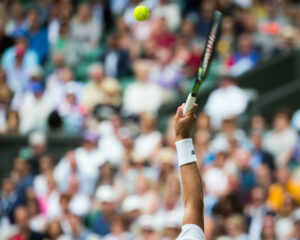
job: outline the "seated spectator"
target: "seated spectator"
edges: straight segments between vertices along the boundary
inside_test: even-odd
[[[63,54],[65,58],[66,63],[70,66],[74,67],[75,65],[79,63],[81,55],[81,51],[79,47],[81,45],[76,40],[72,38],[69,22],[65,21],[63,21],[59,29],[59,34],[56,43],[51,46],[51,52],[53,56],[56,52],[59,52]]]
[[[226,76],[221,79],[219,87],[210,94],[206,104],[204,108],[205,111],[210,117],[214,128],[219,128],[221,123],[223,119],[230,117],[239,115],[245,111],[248,103],[248,97],[244,91],[236,85],[234,79]]]
[[[259,59],[259,57],[258,52],[254,49],[252,41],[252,36],[248,34],[244,34],[239,36],[238,41],[238,49],[229,60],[230,73],[234,76],[238,76],[244,73],[249,70],[256,65]]]
[[[289,169],[285,168],[281,168],[276,171],[276,183],[272,184],[269,190],[268,203],[268,204],[272,210],[277,211],[281,211],[284,206],[283,204],[284,202],[284,193],[286,192],[290,194],[294,201],[296,201],[299,205],[300,201],[300,197],[299,193],[300,189],[300,185],[299,183],[294,181],[290,176],[290,174]]]
[[[149,77],[150,81],[159,85],[163,87],[165,92],[168,94],[174,94],[174,91],[170,92],[172,89],[176,89],[179,85],[183,78],[181,66],[180,66],[176,63],[172,61],[173,57],[173,54],[172,49],[166,48],[160,48],[160,49],[156,51],[157,66],[153,67],[151,71],[150,72]]]
[[[13,45],[13,39],[9,36],[8,35],[5,31],[5,21],[4,19],[0,19],[0,57],[2,57],[2,55],[5,51],[7,49]]]
[[[90,195],[93,193],[96,186],[95,185],[97,181],[99,173],[98,168],[101,162],[101,155],[99,155],[99,151],[97,148],[98,140],[98,136],[94,133],[90,131],[83,132],[83,138],[81,146],[76,149],[66,154],[60,161],[56,167],[54,171],[54,176],[58,184],[60,191],[65,192],[69,186],[67,186],[69,179],[73,173],[77,173],[79,184],[80,192]]]
[[[1,223],[7,221],[10,223],[14,223],[14,213],[15,209],[20,203],[18,202],[18,198],[14,183],[13,182],[10,178],[6,178],[2,180],[1,185],[0,204],[0,208],[1,214],[0,221]]]
[[[12,47],[7,49],[4,53],[2,57],[2,66],[5,70],[7,75],[7,82],[10,89],[14,92],[23,92],[28,87],[31,68],[38,65],[38,57],[35,51],[28,49],[28,44],[27,40],[23,37],[16,38],[16,44]]]
[[[26,202],[27,190],[33,186],[33,177],[30,173],[30,168],[28,163],[23,159],[19,157],[18,157],[14,159],[13,164],[13,169],[11,174],[12,178],[13,182],[14,180],[17,196],[18,201],[17,199],[19,205],[25,205]]]
[[[244,240],[248,240],[248,234],[246,234],[246,225],[244,220],[242,216],[240,215],[232,215],[226,219],[225,226],[227,236],[233,239]]]
[[[263,224],[262,228],[261,239],[265,240],[276,240],[277,238],[275,231],[275,217],[271,214],[267,214],[264,218]]]
[[[32,82],[30,91],[24,96],[22,105],[20,107],[20,132],[24,134],[28,133],[29,131],[36,130],[46,130],[47,123],[47,119],[52,109],[51,103],[45,98],[44,91],[44,85],[40,82]]]
[[[99,234],[100,236],[104,236],[110,233],[111,232],[112,222],[113,217],[116,212],[116,205],[117,197],[115,192],[111,186],[107,185],[104,185],[97,188],[95,195],[97,203],[96,207],[96,211],[91,213],[87,220],[88,221],[88,225],[93,232]]]
[[[86,240],[91,239],[100,240],[100,236],[99,238],[98,235],[93,234],[92,232],[85,228],[85,227],[80,217],[73,214],[71,214],[68,219],[68,223],[70,224],[71,230],[71,239],[77,239]]]
[[[284,110],[280,110],[275,114],[273,122],[273,129],[264,135],[263,144],[264,148],[272,154],[275,158],[275,163],[276,167],[280,167],[287,166],[291,159],[293,150],[296,145],[298,137],[296,132],[290,125],[290,116],[288,110],[282,109]]]
[[[117,240],[121,238],[121,239],[126,240],[130,240],[134,238],[134,236],[132,233],[128,231],[128,228],[127,219],[126,219],[121,215],[114,215],[111,221],[111,233],[107,235],[102,239],[107,240]]]
[[[103,62],[106,74],[111,77],[119,79],[128,76],[130,63],[129,54],[127,49],[122,49],[120,36],[116,34],[112,34],[114,35],[109,36],[107,40],[107,49],[100,57],[100,61]]]
[[[176,3],[171,2],[168,0],[159,0],[159,4],[154,8],[152,14],[154,18],[166,18],[167,23],[170,30],[174,32],[175,31],[179,28],[181,20],[180,8],[179,7]]]
[[[101,64],[93,64],[90,68],[89,74],[91,79],[85,86],[83,90],[82,104],[89,112],[98,104],[106,104],[114,106],[119,106],[120,102],[120,86],[116,79],[105,75],[104,68]],[[117,91],[114,93],[110,91],[114,87]]]
[[[275,169],[275,165],[273,156],[267,151],[265,151],[262,145],[262,137],[261,133],[257,132],[253,132],[251,135],[251,140],[253,149],[252,150],[252,154],[250,162],[251,168],[255,170],[256,169],[262,164],[266,164],[267,165],[273,170]]]
[[[143,176],[139,176],[137,180],[136,187],[136,193],[141,197],[142,201],[142,212],[146,214],[152,214],[156,212],[158,207],[158,196],[155,190],[151,189],[150,180]]]
[[[0,133],[2,132],[6,132],[7,130],[6,121],[7,113],[9,106],[11,100],[13,95],[12,91],[10,90],[7,84],[6,74],[4,70],[5,69],[0,68]]]
[[[77,94],[78,89],[77,88],[78,84],[71,82],[70,82],[65,85],[65,90],[66,90],[65,94],[65,98],[62,102],[58,108],[58,112],[61,117],[63,121],[63,128],[66,133],[80,133],[83,127],[83,119],[85,114],[85,110],[81,107],[79,103],[79,99],[77,97],[78,92]]]
[[[28,239],[30,239],[43,240],[45,236],[42,234],[31,230],[29,226],[29,213],[27,208],[25,207],[21,207],[21,206],[16,209],[15,213],[16,225],[18,226],[19,230],[19,231],[16,235],[11,238],[11,240]]]
[[[39,163],[39,170],[40,174],[36,175],[33,183],[34,191],[37,197],[47,195],[49,191],[48,187],[47,178],[49,175],[53,175],[54,167],[54,162],[53,158],[49,155],[45,155],[41,157]]]
[[[77,14],[75,18],[72,20],[71,27],[71,35],[72,37],[78,44],[79,49],[82,54],[85,52],[89,52],[97,47],[98,44],[100,40],[102,33],[99,23],[97,20],[93,19],[91,11],[91,7],[89,3],[82,3],[78,8]]]
[[[229,175],[225,170],[227,157],[225,153],[219,152],[216,156],[213,166],[205,171],[203,178],[208,194],[210,194],[214,196],[219,197],[223,196],[227,194],[229,190]]]
[[[170,31],[168,27],[167,22],[165,18],[159,18],[153,22],[153,26],[151,30],[152,30],[150,34],[149,39],[150,41],[153,40],[155,44],[156,49],[161,47],[162,48],[173,48],[176,40],[176,36],[172,33]]]
[[[52,103],[52,106],[56,108],[60,106],[65,99],[66,95],[66,87],[72,85],[72,87],[78,101],[81,101],[83,85],[82,84],[75,81],[73,73],[71,69],[71,68],[65,66],[58,69],[56,74],[54,74],[49,77],[46,85],[45,94],[44,94],[48,101]]]
[[[283,240],[288,239],[289,236],[293,229],[293,221],[294,223],[293,214],[294,210],[295,210],[297,205],[293,198],[288,194],[284,194],[282,208],[278,217],[275,223],[275,231],[278,238],[278,240]]]
[[[141,116],[141,124],[140,122],[141,128],[141,133],[135,140],[135,146],[134,148],[137,153],[146,158],[148,158],[156,154],[160,148],[162,137],[161,133],[155,129],[155,124],[156,124],[154,116],[150,114],[145,114]]]
[[[29,47],[35,51],[38,55],[39,59],[39,63],[44,63],[46,60],[48,53],[49,46],[47,29],[44,28],[40,26],[38,11],[34,9],[33,9],[28,13],[27,17],[28,31],[27,29],[26,35],[28,39],[29,45]]]
[[[88,195],[81,191],[79,191],[79,181],[76,175],[72,175],[69,179],[67,193],[70,197],[70,201],[68,206],[70,213],[74,214],[83,218],[88,215],[91,205],[90,199]]]
[[[27,161],[30,167],[30,169],[31,173],[35,176],[39,174],[41,169],[41,159],[47,151],[48,145],[47,139],[45,133],[40,131],[35,131],[30,134],[29,137],[28,141],[30,154]]]
[[[157,111],[160,106],[162,102],[163,94],[162,88],[153,83],[148,81],[148,71],[149,66],[145,63],[134,63],[134,69],[137,80],[138,81],[131,84],[125,89],[123,99],[124,104],[123,107],[128,114],[132,114],[136,115],[140,114],[144,112],[151,112],[153,113]]]
[[[52,221],[48,224],[46,229],[47,229],[46,233],[47,237],[47,239],[52,240],[69,240],[69,237],[66,235],[64,233],[60,222],[56,220],[55,220],[53,221]]]
[[[27,22],[25,16],[25,10],[23,4],[20,2],[14,2],[11,9],[12,10],[11,15],[7,22],[5,32],[10,36],[15,37],[19,35],[24,33],[27,29],[28,27]]]
[[[266,215],[269,210],[265,203],[265,202],[267,198],[267,192],[265,188],[259,186],[255,186],[251,191],[251,200],[250,204],[246,205],[244,210],[246,215],[249,219],[250,222],[249,227],[249,238],[252,240],[260,240],[263,227],[263,223],[265,215]]]
[[[42,233],[45,231],[47,220],[45,216],[41,214],[39,204],[37,199],[36,199],[34,196],[34,195],[29,198],[27,198],[26,202],[26,206],[28,210],[29,218],[29,226],[30,230],[35,232]]]

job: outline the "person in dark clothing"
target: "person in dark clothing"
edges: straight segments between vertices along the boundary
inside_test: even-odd
[[[29,215],[28,210],[26,207],[20,206],[15,211],[15,217],[16,223],[19,229],[19,233],[18,233],[9,240],[18,240],[22,239],[31,240],[42,240],[46,237],[43,234],[32,231],[29,227]]]
[[[14,42],[13,39],[5,34],[5,23],[4,21],[0,19],[0,59],[5,50],[12,46]]]
[[[124,50],[120,47],[119,41],[120,37],[116,34],[112,34],[108,39],[108,50],[104,52],[104,54],[100,57],[100,61],[104,64],[105,71],[107,75],[118,79],[127,76],[129,73],[129,65],[130,67],[129,59],[129,55],[128,51]]]
[[[255,170],[258,167],[262,164],[266,164],[271,170],[274,170],[275,168],[274,158],[270,153],[263,149],[262,142],[262,138],[261,133],[257,132],[252,132],[251,135],[251,141],[253,146],[252,155],[250,160],[250,164],[251,168]]]
[[[38,175],[40,173],[39,169],[39,165],[40,159],[47,151],[47,140],[45,134],[42,132],[33,132],[29,137],[29,144],[32,155],[27,161],[30,167],[31,174],[34,176]]]
[[[2,180],[1,188],[0,201],[0,221],[1,221],[6,218],[12,223],[14,223],[13,213],[18,204],[18,200],[17,195],[14,184],[11,179],[7,178]]]

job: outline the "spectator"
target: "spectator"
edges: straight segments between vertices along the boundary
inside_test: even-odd
[[[44,239],[44,235],[33,231],[29,229],[29,213],[27,208],[23,207],[18,207],[15,212],[15,215],[16,223],[19,228],[19,233],[12,237],[11,240],[26,239],[33,239],[40,240]]]
[[[181,19],[179,6],[177,4],[173,3],[172,3],[168,0],[160,0],[158,5],[153,9],[153,13],[152,13],[154,18],[162,18],[160,17],[166,18],[167,24],[168,24],[168,28],[172,31],[176,31],[179,27]]]
[[[41,160],[41,159],[43,156],[47,151],[47,140],[46,136],[44,132],[37,131],[30,133],[28,141],[31,155],[28,160],[27,160],[30,167],[31,173],[35,176],[40,172]]]
[[[7,33],[5,31],[5,21],[4,19],[0,19],[0,56],[2,56],[2,55],[5,51],[7,49],[13,45],[13,39],[7,35]]]
[[[245,240],[249,239],[247,234],[244,232],[246,232],[244,219],[239,215],[233,215],[226,219],[225,227],[227,232],[228,236],[234,239],[234,238],[240,240]]]
[[[153,83],[148,82],[148,68],[149,66],[145,63],[136,63],[134,67],[136,78],[137,76],[137,81],[129,85],[125,90],[123,99],[124,103],[124,110],[130,114],[134,114],[136,115],[140,114],[144,112],[156,112],[158,109],[162,102],[162,89],[158,86]]]
[[[138,136],[135,141],[135,151],[139,154],[146,158],[152,156],[159,150],[162,138],[161,133],[156,130],[155,127],[155,119],[153,115],[149,114],[145,114],[141,116],[141,135]]]
[[[27,22],[25,18],[25,11],[23,5],[19,2],[15,2],[12,7],[11,17],[8,21],[6,25],[6,30],[5,28],[6,33],[10,36],[15,37],[21,34],[25,34],[24,33],[27,29]]]
[[[8,85],[12,91],[17,92],[23,92],[29,84],[29,79],[31,68],[38,64],[38,57],[36,53],[32,50],[28,48],[27,41],[24,37],[20,37],[16,39],[16,44],[12,47],[7,49],[4,53],[2,57],[2,66],[5,70],[7,75],[7,79]]]
[[[277,211],[281,211],[284,206],[283,207],[284,199],[284,192],[285,192],[289,193],[294,200],[298,203],[300,201],[298,192],[299,192],[300,187],[299,183],[295,182],[290,176],[289,170],[286,168],[281,168],[277,170],[276,175],[276,179],[277,181],[273,184],[271,186],[269,191],[268,202],[269,206],[274,210]]]
[[[156,53],[156,57],[158,64],[151,70],[150,75],[149,77],[151,82],[155,83],[163,87],[167,94],[171,94],[175,92],[169,92],[171,88],[172,90],[176,89],[179,85],[183,78],[182,73],[182,71],[180,67],[177,63],[173,62],[172,63],[173,54],[172,50],[168,48],[160,48]]]
[[[105,236],[111,232],[113,214],[114,215],[116,211],[116,205],[117,197],[115,192],[112,187],[108,185],[104,185],[97,188],[95,196],[96,197],[97,205],[97,211],[91,214],[92,215],[88,218],[89,220],[89,225],[93,232],[97,233],[101,236]]]
[[[270,152],[275,157],[275,161],[276,167],[282,167],[287,165],[290,161],[292,152],[297,142],[297,134],[294,129],[290,125],[290,121],[289,112],[286,110],[278,111],[274,117],[273,125],[273,129],[266,134],[263,141],[264,148]]]
[[[215,90],[210,94],[207,102],[204,108],[206,113],[211,117],[212,125],[216,128],[218,128],[223,119],[241,114],[245,111],[248,103],[248,97],[244,91],[236,85],[233,78],[224,76],[220,82],[219,88]]]
[[[74,40],[78,43],[78,48],[81,52],[85,51],[89,52],[94,49],[95,49],[100,40],[102,33],[102,31],[100,27],[99,22],[92,18],[91,7],[89,3],[82,3],[78,8],[77,14],[75,18],[72,20],[71,27],[71,35]]]
[[[51,103],[45,98],[44,91],[44,85],[40,82],[32,82],[30,91],[24,96],[23,103],[20,108],[20,132],[25,134],[32,130],[46,130],[46,124],[47,118],[50,113],[52,109]]]
[[[58,111],[60,115],[62,118],[64,127],[64,131],[68,133],[76,133],[81,132],[81,131],[83,127],[83,118],[85,114],[85,113],[84,109],[80,106],[78,96],[77,98],[78,92],[78,86],[76,83],[70,82],[65,85],[65,91],[66,89],[65,96],[65,100],[62,101],[60,107],[59,105]]]
[[[238,43],[238,47],[237,52],[233,54],[233,56],[229,59],[230,73],[234,76],[238,76],[244,73],[253,67],[257,63],[259,58],[258,53],[255,49],[254,49],[252,41],[252,36],[248,34],[243,34],[239,36]]]
[[[89,75],[91,79],[84,88],[83,90],[82,103],[85,108],[90,111],[98,104],[107,104],[115,106],[119,106],[120,102],[120,86],[116,79],[106,76],[104,71],[104,67],[100,64],[95,64],[90,67]],[[110,89],[111,87],[112,91],[114,87],[116,90],[115,92],[111,92]]]
[[[72,214],[72,215],[69,216],[68,221],[70,225],[72,230],[71,239],[78,239],[87,240],[92,238],[97,240],[101,239],[96,235],[95,235],[84,227],[83,223],[80,217],[77,216]]]
[[[36,176],[35,176],[33,184],[35,193],[37,197],[42,196],[44,196],[49,192],[47,180],[47,177],[53,175],[54,165],[55,164],[53,158],[49,155],[45,155],[41,157],[39,163],[39,170],[40,174]]]
[[[47,221],[45,216],[41,214],[38,202],[38,200],[33,196],[34,197],[27,198],[26,204],[27,210],[28,208],[29,222],[29,226],[30,230],[35,232],[42,233],[44,232],[46,225]]]
[[[88,195],[80,191],[79,190],[79,183],[78,179],[76,175],[72,175],[69,179],[68,187],[67,192],[70,197],[71,197],[68,208],[69,206],[70,213],[74,214],[83,218],[89,213],[90,207],[90,200]]]
[[[107,40],[107,49],[100,57],[100,61],[103,62],[106,74],[111,77],[119,79],[128,75],[130,63],[129,55],[127,49],[122,49],[120,42],[120,36],[116,34],[112,34],[114,35],[109,36]]]
[[[130,240],[134,238],[134,236],[132,233],[128,232],[127,221],[124,217],[120,215],[117,215],[113,217],[111,221],[111,233],[104,237],[104,240],[116,240],[120,238],[126,240]]]
[[[250,162],[251,168],[255,170],[258,167],[262,164],[264,164],[268,165],[271,169],[275,169],[275,165],[273,156],[268,152],[264,150],[263,146],[262,145],[262,138],[261,133],[257,132],[253,132],[251,135],[251,141],[253,146],[252,155]]]
[[[245,207],[245,213],[248,217],[250,222],[249,227],[249,238],[255,240],[260,240],[263,228],[263,225],[264,219],[269,210],[265,203],[265,202],[267,198],[267,193],[266,191],[263,187],[257,186],[251,190],[251,203]]]
[[[54,172],[54,176],[58,184],[59,188],[62,192],[66,191],[68,186],[67,185],[69,179],[73,173],[77,173],[78,176],[80,192],[90,195],[94,192],[95,185],[99,175],[98,166],[100,165],[101,157],[97,148],[98,136],[94,133],[90,131],[83,132],[83,140],[81,146],[74,151],[67,153],[65,157],[61,159],[56,167]],[[89,164],[86,164],[88,160]]]
[[[13,183],[11,179],[7,178],[2,180],[1,186],[0,205],[1,216],[0,220],[2,224],[6,221],[13,223],[14,221],[14,214],[15,208],[21,203],[18,203],[18,198],[14,183]]]
[[[48,42],[48,36],[47,29],[46,29],[42,27],[38,25],[40,25],[38,17],[38,11],[36,10],[32,10],[28,13],[27,18],[28,26],[28,30],[26,34],[29,43],[29,47],[35,51],[38,55],[39,61],[39,63],[44,63],[48,54],[49,43]]]

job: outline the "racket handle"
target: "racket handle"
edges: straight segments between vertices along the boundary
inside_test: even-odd
[[[190,93],[186,101],[185,106],[183,111],[183,115],[184,114],[188,113],[193,107],[196,101],[196,97],[194,95],[193,97],[191,93]]]

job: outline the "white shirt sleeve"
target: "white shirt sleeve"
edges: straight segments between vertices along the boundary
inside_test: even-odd
[[[203,231],[198,225],[192,224],[186,224],[182,226],[182,230],[180,234],[177,239],[178,240],[205,240],[204,232]]]

